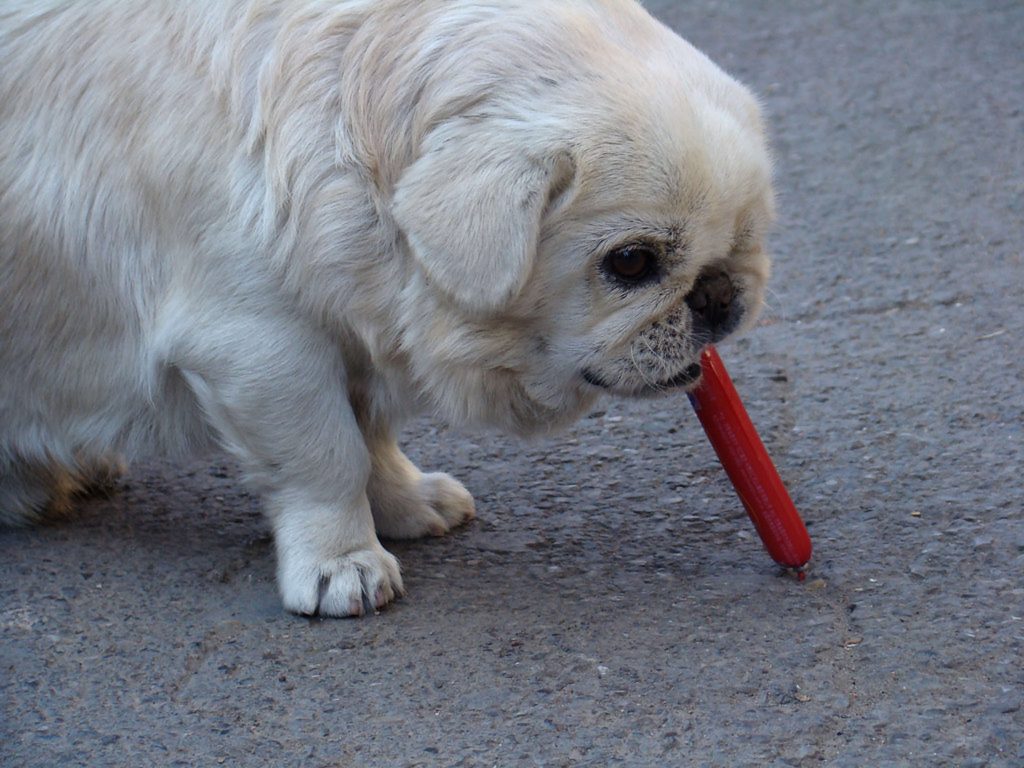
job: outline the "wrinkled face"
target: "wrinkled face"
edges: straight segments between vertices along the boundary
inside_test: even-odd
[[[699,376],[699,355],[706,345],[720,341],[754,319],[761,305],[769,265],[761,244],[771,205],[766,183],[755,166],[745,184],[719,190],[705,180],[687,191],[649,189],[660,180],[675,186],[681,177],[652,173],[642,181],[623,177],[595,180],[600,199],[627,192],[630,198],[619,205],[594,205],[577,199],[575,209],[551,222],[537,278],[543,315],[550,315],[549,341],[555,357],[548,370],[559,369],[567,387],[580,385],[621,395],[651,395],[694,384]],[[646,182],[651,198],[645,201],[637,188]],[[751,188],[760,188],[757,194],[741,194]]]
[[[430,136],[418,163],[399,186],[396,211],[428,286],[445,295],[440,304],[451,309],[443,347],[419,368],[422,382],[431,377],[450,403],[460,395],[489,404],[495,422],[525,432],[573,419],[599,395],[648,396],[689,387],[698,382],[700,351],[752,322],[761,306],[769,267],[762,240],[773,213],[769,160],[756,101],[742,88],[692,47],[630,5],[621,4],[629,18],[609,34],[597,29],[572,56],[591,58],[581,77],[538,79],[555,90],[527,94],[532,108],[511,119],[485,105],[475,107],[474,119],[450,121]],[[432,366],[452,373],[445,382],[431,374]],[[422,333],[412,345],[430,349],[430,339]]]
[[[762,241],[772,216],[770,164],[755,103],[739,86],[716,72],[706,91],[681,82],[668,71],[642,97],[620,100],[598,135],[580,143],[574,181],[548,211],[534,272],[523,296],[543,325],[544,363],[525,378],[538,397],[568,402],[601,392],[629,396],[649,396],[693,386],[700,376],[699,355],[704,348],[753,323],[761,307],[770,265]]]

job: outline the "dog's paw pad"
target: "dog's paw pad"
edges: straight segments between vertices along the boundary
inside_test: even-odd
[[[361,616],[379,609],[404,593],[398,560],[378,544],[368,548],[352,552],[318,563],[296,562],[282,564],[279,575],[280,588],[285,609],[301,615],[333,617]]]

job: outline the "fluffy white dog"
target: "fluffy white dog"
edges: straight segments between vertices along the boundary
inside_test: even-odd
[[[382,606],[403,591],[398,563],[376,538],[438,535],[474,516],[472,496],[448,474],[423,474],[403,455],[394,438],[401,421],[423,409],[459,425],[488,425],[523,434],[566,425],[605,392],[636,397],[694,384],[700,350],[755,317],[769,269],[761,238],[771,216],[770,167],[757,104],[745,89],[629,0],[9,0],[0,7],[0,519],[13,524],[38,516],[121,455],[194,453],[218,445],[234,454],[263,498],[276,538],[279,584],[285,607],[300,614],[355,615]]]

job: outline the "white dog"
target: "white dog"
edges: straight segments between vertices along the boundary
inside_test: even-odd
[[[700,349],[752,320],[760,305],[769,265],[761,241],[771,214],[770,168],[757,104],[744,88],[629,0],[9,0],[0,7],[0,518],[11,524],[37,517],[120,455],[178,454],[220,445],[235,456],[262,497],[276,537],[279,584],[285,607],[300,614],[357,615],[385,604],[403,591],[398,564],[376,538],[440,535],[475,514],[471,494],[448,474],[421,474],[396,445],[396,429],[413,412],[427,410],[457,425],[491,425],[520,434],[554,429],[581,415],[603,391],[635,397],[695,383]]]

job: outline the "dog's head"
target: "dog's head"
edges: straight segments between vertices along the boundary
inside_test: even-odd
[[[435,59],[431,81],[420,93],[441,105],[424,124],[416,156],[395,182],[392,210],[415,265],[416,304],[405,319],[405,343],[417,378],[450,418],[494,421],[522,432],[574,419],[601,391],[637,397],[689,386],[698,380],[700,351],[753,321],[761,305],[769,267],[762,240],[772,214],[769,161],[758,106],[748,92],[697,51],[630,2],[578,3],[547,6],[538,19],[523,13],[448,39],[458,56]]]

